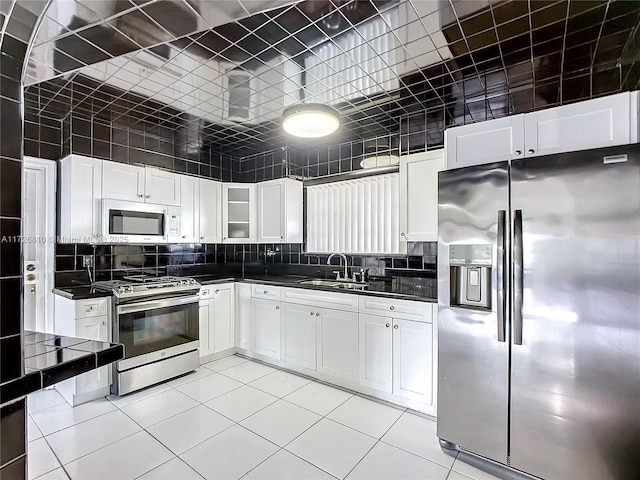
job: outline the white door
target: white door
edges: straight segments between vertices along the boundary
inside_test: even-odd
[[[236,346],[249,351],[252,349],[251,332],[252,328],[251,323],[252,314],[251,291],[251,284],[238,283],[234,286],[235,290],[236,341]]]
[[[199,307],[199,347],[200,357],[203,357],[214,352],[212,346],[210,339],[211,336],[210,329],[211,322],[214,309],[214,302],[211,298],[207,300],[200,300]]]
[[[400,157],[400,238],[401,246],[406,252],[406,242],[427,241],[438,241],[438,172],[444,169],[444,150],[442,149]]]
[[[392,331],[392,319],[378,316],[360,314],[359,319],[359,375],[360,383],[372,388],[390,393],[392,392],[392,363],[393,359],[392,350],[393,346]]]
[[[214,286],[214,307],[215,305],[213,324],[213,349],[214,353],[230,349],[235,346],[235,327],[233,305],[234,296],[233,295],[233,285]]]
[[[258,208],[258,243],[282,243],[284,239],[284,185],[281,179],[272,181],[262,182],[257,184]]]
[[[55,223],[56,201],[55,187],[56,183],[56,162],[25,157],[23,167],[22,236],[26,239],[22,243],[24,281],[23,292],[24,328],[28,330],[51,333],[54,331],[54,302],[52,290],[54,285],[56,224]]]
[[[278,360],[281,358],[281,324],[280,303],[275,301],[256,299],[252,299],[252,339],[254,352]]]
[[[220,243],[221,239],[221,183],[209,180],[200,179],[199,212],[199,241],[202,243]]]
[[[145,201],[144,195],[145,183],[145,168],[116,162],[104,161],[102,169],[103,179],[103,186],[102,190],[103,198],[124,200],[141,202]]]
[[[144,197],[146,202],[165,205],[180,206],[180,188],[181,186],[180,175],[155,168],[145,167],[145,193]]]
[[[433,403],[433,377],[432,324],[407,320],[393,319],[393,394],[417,401],[430,405]]]
[[[520,158],[524,157],[524,113],[507,117],[446,129],[445,135],[446,169],[452,169]]]
[[[630,143],[630,92],[623,93],[538,111],[525,115],[525,156],[536,156],[626,144]]]
[[[181,202],[181,233],[179,242],[194,243],[200,242],[199,237],[199,223],[200,219],[199,190],[200,183],[198,178],[182,175],[180,177],[181,184],[180,188]]]
[[[287,363],[315,370],[316,368],[316,318],[320,315],[313,308],[301,305],[282,303],[282,359]]]
[[[317,324],[317,370],[323,373],[351,381],[358,381],[358,314],[354,312],[348,312],[323,308],[319,309],[320,315]]]

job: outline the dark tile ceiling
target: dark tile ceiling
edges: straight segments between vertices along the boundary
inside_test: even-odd
[[[440,128],[539,109],[601,95],[640,88],[640,2],[621,0],[470,1],[464,0],[310,0],[294,3],[257,1],[163,0],[154,1],[126,0],[53,0],[36,38],[27,73],[25,100],[27,113],[62,119],[68,115],[95,116],[111,121],[150,121],[178,130],[187,125],[200,131],[210,144],[239,157],[288,145],[299,148],[386,136],[396,136],[416,119],[423,123],[433,118]],[[334,136],[309,143],[287,137],[279,128],[283,108],[303,101],[329,104],[341,111],[343,126]]]

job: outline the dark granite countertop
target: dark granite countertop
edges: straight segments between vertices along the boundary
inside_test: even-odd
[[[199,283],[205,285],[235,281],[237,282],[256,283],[278,286],[310,289],[371,296],[382,295],[386,297],[393,298],[431,302],[437,302],[437,293],[434,286],[426,286],[420,281],[407,276],[404,282],[397,282],[381,280],[370,281],[364,290],[355,290],[339,289],[325,286],[305,285],[299,283],[313,278],[301,275],[259,276],[231,277],[227,275],[216,274],[208,275],[193,275]]]
[[[89,285],[79,285],[77,286],[57,287],[53,288],[53,293],[72,300],[79,300],[112,296],[110,292],[94,288]]]
[[[70,378],[114,362],[124,358],[124,345],[89,340],[52,334],[24,331],[23,363],[24,367],[24,376],[0,385],[0,403],[4,403]]]

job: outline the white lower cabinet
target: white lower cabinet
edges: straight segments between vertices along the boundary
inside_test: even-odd
[[[433,383],[434,373],[433,324],[425,321],[408,320],[360,313],[359,320],[360,327],[359,336],[359,380],[362,385],[419,403],[426,407],[434,405],[434,394]],[[434,408],[430,413],[436,414]]]
[[[432,324],[408,320],[393,319],[393,394],[429,405],[433,404],[433,372],[432,363],[433,351],[432,347],[433,343]]]
[[[200,291],[200,313],[199,320],[200,354],[201,358],[235,348],[234,290],[234,284],[229,283],[225,284],[203,286]]]
[[[322,373],[349,381],[357,382],[358,378],[358,313],[332,309],[322,308],[317,310],[318,315],[317,322],[317,370]]]
[[[282,359],[285,363],[316,370],[316,320],[320,313],[312,308],[300,305],[283,303],[282,306]]]
[[[281,357],[281,313],[279,301],[252,298],[252,351],[256,353],[279,361]]]
[[[54,304],[54,333],[60,335],[107,342],[111,341],[110,298],[101,298],[74,300],[55,295]],[[90,371],[58,383],[55,387],[70,405],[74,406],[97,399],[109,394],[112,381],[111,366],[107,365]]]
[[[251,332],[252,330],[252,304],[251,293],[252,285],[244,283],[235,283],[235,303],[236,333],[235,338],[237,347],[248,352],[252,350]]]
[[[393,356],[392,319],[378,316],[360,314],[359,319],[359,379],[361,384],[385,392],[392,393],[393,388],[392,365]]]

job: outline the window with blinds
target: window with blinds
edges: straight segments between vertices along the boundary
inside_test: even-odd
[[[344,253],[383,253],[387,254],[400,253],[399,236],[399,175],[394,173],[307,187],[306,219],[307,243],[307,251],[317,253],[339,252]]]

